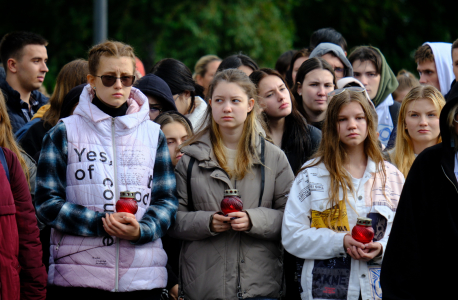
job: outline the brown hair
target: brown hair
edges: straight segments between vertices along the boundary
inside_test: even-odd
[[[414,57],[415,61],[417,64],[422,63],[427,61],[431,61],[434,62],[434,55],[431,48],[428,44],[427,44],[420,46],[416,51]]]
[[[292,107],[291,114],[285,117],[285,132],[288,130],[292,131],[292,135],[295,144],[298,148],[298,153],[306,154],[307,150],[306,147],[310,145],[310,131],[307,126],[306,120],[305,119],[298,110],[297,107],[298,106],[294,97],[285,81],[278,71],[272,69],[264,68],[259,70],[255,71],[249,76],[251,80],[257,88],[259,97],[259,83],[265,78],[269,76],[276,76],[281,79],[289,93],[291,99],[291,103]],[[271,131],[269,123],[269,116],[263,111],[261,114],[263,118],[264,123],[266,126],[266,132],[270,133]]]
[[[30,173],[24,158],[23,159],[22,153],[25,153],[17,143],[15,139],[13,134],[9,116],[7,110],[5,99],[2,92],[0,92],[0,146],[6,148],[10,150],[17,156],[30,188]]]
[[[335,73],[333,68],[327,61],[320,57],[315,57],[305,61],[301,66],[298,71],[296,77],[296,81],[293,86],[292,91],[293,95],[296,100],[297,104],[297,109],[303,116],[308,121],[308,117],[303,105],[303,101],[302,96],[299,95],[297,91],[298,89],[298,83],[304,84],[303,83],[307,74],[314,70],[318,69],[325,70],[329,71],[333,76],[333,82],[336,87],[336,80]]]
[[[382,66],[382,58],[378,52],[374,49],[368,46],[360,46],[355,48],[349,56],[348,59],[353,66],[354,62],[358,60],[362,62],[369,61],[373,63],[376,69],[377,74],[381,74]]]
[[[177,122],[184,126],[188,136],[188,139],[192,137],[194,133],[191,127],[186,119],[182,116],[173,111],[169,111],[171,112],[167,112],[163,113],[157,117],[154,121],[154,122],[158,124],[162,127],[168,124],[175,122]]]
[[[398,93],[407,89],[411,89],[420,85],[419,80],[411,73],[406,70],[402,69],[398,73],[396,78],[399,84],[398,88],[392,93],[393,98],[397,100]]]
[[[458,39],[454,41],[452,45],[452,51],[451,49],[452,52],[452,56],[453,54],[453,50],[458,48]]]
[[[373,115],[374,111],[363,93],[345,90],[342,93],[332,97],[327,110],[322,133],[322,137],[320,145],[315,155],[316,159],[308,165],[304,166],[301,170],[323,163],[330,174],[329,200],[328,204],[331,210],[330,216],[334,216],[337,210],[341,221],[341,212],[339,208],[340,201],[347,201],[348,198],[346,186],[349,186],[350,192],[354,192],[354,188],[350,176],[343,166],[347,159],[347,154],[345,149],[339,138],[338,125],[339,114],[343,106],[355,101],[360,104],[366,117],[367,127],[367,136],[364,142],[364,152],[377,166],[377,173],[382,172],[382,183],[384,189],[386,182],[386,172],[384,166],[384,159],[378,145],[377,124]],[[339,189],[341,186],[343,190],[343,199],[339,199]]]
[[[193,79],[196,80],[197,75],[204,77],[207,72],[207,68],[210,63],[214,61],[223,61],[218,56],[214,55],[207,55],[202,57],[197,61],[197,62],[194,68],[195,73],[193,75]]]
[[[412,140],[406,128],[405,120],[407,115],[407,109],[409,104],[414,101],[420,99],[427,99],[432,101],[437,111],[438,119],[440,114],[440,113],[445,104],[445,100],[439,90],[432,86],[428,85],[424,86],[418,86],[412,89],[406,96],[403,102],[402,102],[398,117],[396,141],[394,151],[389,152],[390,158],[401,172],[406,177],[415,159]],[[442,142],[441,137],[439,134],[437,138],[437,143]]]
[[[230,170],[228,166],[219,126],[214,120],[212,116],[212,106],[208,105],[203,123],[198,133],[181,145],[183,147],[190,145],[196,142],[205,134],[210,133],[211,145],[215,156],[219,164],[231,177],[235,177],[238,180],[243,179],[253,166],[255,161],[259,159],[256,146],[256,138],[259,133],[258,131],[259,127],[258,124],[263,122],[258,118],[259,112],[257,101],[257,92],[254,84],[244,72],[237,69],[227,69],[217,73],[209,86],[209,91],[207,96],[210,100],[216,88],[221,82],[234,83],[238,85],[246,94],[248,99],[253,99],[255,100],[253,109],[248,114],[243,127],[243,132],[238,144],[236,161],[234,166],[234,170]]]
[[[107,41],[100,44],[93,46],[89,51],[88,61],[89,67],[89,73],[94,76],[97,76],[97,72],[99,65],[101,56],[110,57],[129,57],[132,59],[133,69],[133,73],[136,69],[136,63],[135,56],[133,48],[129,45],[116,41]]]
[[[56,85],[53,93],[49,100],[50,107],[43,116],[44,125],[48,124],[52,127],[56,125],[59,119],[63,101],[65,96],[69,93],[71,89],[79,85],[87,82],[87,74],[89,73],[88,62],[82,59],[78,59],[64,65],[57,76]]]

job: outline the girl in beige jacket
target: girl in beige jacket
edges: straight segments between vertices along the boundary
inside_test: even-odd
[[[177,187],[179,199],[179,210],[171,235],[184,240],[180,260],[180,294],[186,299],[274,299],[278,299],[282,296],[283,284],[281,234],[281,226],[286,199],[294,177],[285,155],[280,149],[265,140],[259,133],[260,126],[255,98],[257,94],[254,85],[242,71],[231,69],[218,73],[209,88],[209,105],[206,113],[205,128],[193,138],[185,143],[182,149],[184,155],[176,167]],[[243,211],[230,213],[225,216],[221,213],[220,203],[224,196],[224,190],[237,188],[243,203]]]

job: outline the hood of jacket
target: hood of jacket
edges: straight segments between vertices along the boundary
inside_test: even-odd
[[[381,58],[382,62],[381,72],[380,77],[380,81],[377,93],[375,97],[372,101],[373,101],[375,106],[377,107],[386,100],[388,96],[392,94],[397,88],[399,84],[395,75],[389,66],[384,56],[379,49],[375,47],[368,46],[378,52]]]
[[[127,100],[128,109],[126,115],[116,118],[124,128],[117,128],[117,130],[126,130],[134,128],[144,121],[149,119],[149,106],[147,97],[140,91],[133,86]],[[95,124],[112,117],[102,111],[91,102],[95,95],[93,90],[88,83],[84,88],[80,96],[78,105],[73,114],[79,115]]]
[[[353,71],[351,63],[350,63],[341,47],[335,44],[331,43],[320,43],[311,53],[309,58],[318,57],[320,57],[330,52],[337,56],[342,62],[344,64],[345,72],[345,77],[349,77],[353,76]]]
[[[159,77],[151,73],[149,73],[134,83],[134,87],[140,90],[143,94],[152,96],[153,97],[160,101],[164,108],[163,112],[164,111],[174,110],[175,111],[177,110],[173,96],[171,91],[169,87],[165,81]]]
[[[436,69],[438,76],[440,86],[440,90],[443,95],[445,95],[450,91],[450,87],[455,78],[453,71],[453,64],[451,55],[452,49],[452,43],[434,42],[426,42],[422,45],[429,45],[433,53]]]

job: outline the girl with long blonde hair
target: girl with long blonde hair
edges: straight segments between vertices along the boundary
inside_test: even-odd
[[[351,87],[336,90],[328,94],[330,98],[322,133],[322,141],[314,159],[306,163],[296,178],[289,195],[282,227],[282,241],[286,251],[304,260],[300,278],[302,299],[358,299],[361,295],[363,299],[370,299],[374,293],[381,293],[378,288],[379,282],[377,277],[366,276],[371,269],[375,271],[369,274],[378,274],[391,227],[404,178],[400,172],[390,164],[385,164],[377,142],[377,125],[374,114],[364,94],[365,89],[360,87]],[[352,237],[351,232],[358,218],[369,218],[376,229],[373,241],[366,244],[359,242]],[[324,276],[330,276],[339,280],[326,281]],[[371,259],[375,266],[366,264]]]
[[[280,241],[281,223],[287,195],[294,176],[284,153],[277,147],[266,141],[259,131],[261,127],[256,99],[257,93],[255,86],[244,72],[236,69],[228,69],[217,74],[209,87],[205,126],[199,133],[184,143],[181,150],[184,154],[176,166],[177,188],[179,204],[176,221],[171,236],[184,240],[180,261],[180,293],[182,297],[194,299],[278,299],[283,295],[282,250]],[[244,207],[226,214],[222,212],[221,201],[225,196],[225,190],[234,191],[236,188]]]
[[[406,178],[417,155],[427,148],[441,142],[439,119],[440,113],[445,104],[445,100],[441,93],[434,86],[419,86],[412,89],[406,96],[401,106],[399,114],[395,147],[388,151],[390,161],[402,172]]]

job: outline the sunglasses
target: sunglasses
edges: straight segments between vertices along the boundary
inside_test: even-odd
[[[97,76],[95,77],[100,77],[102,82],[105,87],[109,87],[113,86],[116,82],[117,79],[120,79],[123,86],[127,87],[131,87],[133,84],[135,80],[135,76],[133,75],[124,76],[118,77],[110,75],[103,75],[101,76]]]
[[[327,94],[328,97],[331,97],[336,96],[340,94],[346,90],[350,91],[359,92],[364,92],[366,91],[365,88],[360,87],[356,87],[352,86],[353,87],[348,87],[340,89],[337,89]]]

